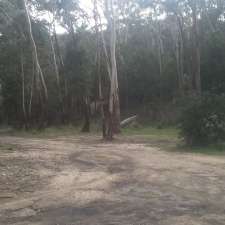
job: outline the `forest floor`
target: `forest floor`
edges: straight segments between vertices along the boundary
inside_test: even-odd
[[[99,136],[86,136],[76,135],[51,138],[0,136],[0,225],[213,225],[225,225],[225,155],[207,155],[174,151],[167,151],[171,143],[171,139],[163,143],[149,140],[133,135],[120,137],[112,143],[103,142]]]

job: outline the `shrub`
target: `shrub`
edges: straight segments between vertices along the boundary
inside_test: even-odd
[[[187,144],[194,145],[205,145],[225,140],[225,96],[209,95],[203,95],[200,99],[200,97],[192,99],[192,101],[188,103],[188,106],[183,110],[180,121],[181,135],[185,140]]]

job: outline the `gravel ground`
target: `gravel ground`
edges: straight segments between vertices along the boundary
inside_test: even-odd
[[[225,225],[225,156],[209,156],[197,154],[164,151],[149,143],[135,141],[135,137],[126,138],[110,143],[100,142],[100,137],[91,136],[60,137],[53,139],[45,139],[13,137],[0,137],[0,225]]]

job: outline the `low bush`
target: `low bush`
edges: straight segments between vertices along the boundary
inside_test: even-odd
[[[192,145],[205,145],[215,143],[222,141],[225,141],[225,96],[211,95],[207,94],[197,98],[197,97],[193,98],[192,100],[188,102],[188,106],[183,110],[180,121],[181,135],[183,137],[187,144]]]

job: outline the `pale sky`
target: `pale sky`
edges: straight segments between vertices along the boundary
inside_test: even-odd
[[[81,8],[87,12],[90,16],[92,15],[93,7],[93,5],[92,0],[80,0],[80,4]],[[56,29],[57,33],[62,34],[60,33],[65,33],[66,31],[64,28],[59,25],[56,27]]]
[[[93,7],[92,0],[80,0],[81,7],[88,10],[93,10],[92,7]]]

